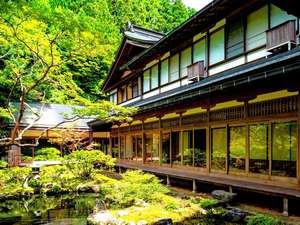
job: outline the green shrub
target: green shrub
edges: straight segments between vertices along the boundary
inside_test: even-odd
[[[95,165],[96,165],[101,168],[113,168],[115,164],[115,159],[114,159],[110,156],[105,154],[101,151],[93,150],[78,150],[80,151],[75,151],[65,157],[65,161],[64,162],[67,166],[70,169],[79,177],[84,179],[88,179],[92,178],[95,173]]]
[[[128,207],[134,204],[139,200],[142,200],[146,202],[160,202],[162,199],[157,197],[159,193],[168,193],[169,189],[162,185],[157,177],[151,174],[147,174],[140,171],[128,171],[122,175],[122,179],[118,181],[110,182],[105,183],[101,186],[103,191],[105,192],[106,200],[114,206],[117,207]],[[173,203],[170,202],[170,208],[173,208]]]
[[[45,147],[47,148],[42,148],[37,150],[35,154],[35,160],[39,161],[54,160],[61,160],[62,158],[60,156],[61,152],[57,148],[51,147]]]
[[[8,164],[6,161],[0,160],[0,169],[6,168]]]
[[[278,219],[275,218],[271,216],[262,214],[257,214],[253,216],[248,216],[247,219],[247,225],[283,225],[284,223]]]
[[[29,156],[22,156],[22,157],[21,161],[24,162],[32,162],[33,160],[33,158]]]
[[[214,207],[217,206],[218,202],[217,200],[213,199],[201,199],[200,202],[200,206],[205,209],[209,209]]]

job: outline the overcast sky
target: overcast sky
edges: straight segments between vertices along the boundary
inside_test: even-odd
[[[188,6],[194,8],[198,10],[202,8],[212,1],[213,0],[183,0],[184,3]]]

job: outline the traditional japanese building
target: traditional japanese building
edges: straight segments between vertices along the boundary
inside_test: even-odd
[[[234,0],[215,0],[167,35],[130,25],[124,33],[124,38],[111,70],[103,86],[103,91],[109,95],[112,102],[124,106],[139,107],[132,123],[112,124],[104,124],[100,120],[90,123],[94,130],[110,130],[110,148],[112,155],[119,159],[118,166],[128,168],[137,168],[163,175],[174,177],[192,180],[195,190],[197,182],[202,182],[228,186],[230,188],[271,194],[284,197],[284,209],[287,213],[288,198],[300,198],[300,94],[300,75],[299,21],[300,11],[296,0],[250,0],[246,1]]]

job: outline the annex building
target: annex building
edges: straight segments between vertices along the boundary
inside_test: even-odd
[[[128,168],[137,168],[167,176],[181,178],[192,180],[196,190],[196,182],[202,182],[223,185],[233,188],[265,193],[283,197],[284,209],[287,213],[289,198],[300,198],[300,71],[299,25],[300,11],[296,0],[250,0],[246,1],[234,0],[215,0],[170,33],[164,34],[132,25],[126,29],[122,43],[117,53],[115,61],[102,89],[110,96],[110,101],[123,106],[139,107],[132,123],[106,124],[100,121],[89,122],[94,131],[110,131],[110,153],[119,159],[118,166]]]

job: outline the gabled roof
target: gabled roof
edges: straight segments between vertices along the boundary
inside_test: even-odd
[[[139,54],[146,49],[152,46],[156,43],[162,38],[165,37],[163,33],[158,32],[140,27],[129,23],[123,33],[124,36],[121,44],[118,50],[116,55],[115,60],[107,77],[102,87],[103,90],[106,91],[110,89],[119,79],[122,74],[119,72],[119,67],[129,61],[135,56]]]
[[[41,115],[40,119],[34,123],[33,128],[48,128],[53,127],[65,121],[65,117],[68,118],[74,117],[73,110],[82,108],[82,106],[75,106],[56,104],[47,104],[43,105],[42,103],[28,103],[34,112]],[[85,129],[89,129],[88,123],[95,118],[85,118],[83,119],[79,119],[71,123],[64,123],[56,128],[66,128]],[[23,118],[21,122],[21,127],[27,126],[36,120],[37,116],[32,113],[26,106],[25,111]],[[11,103],[17,107],[18,103]]]

